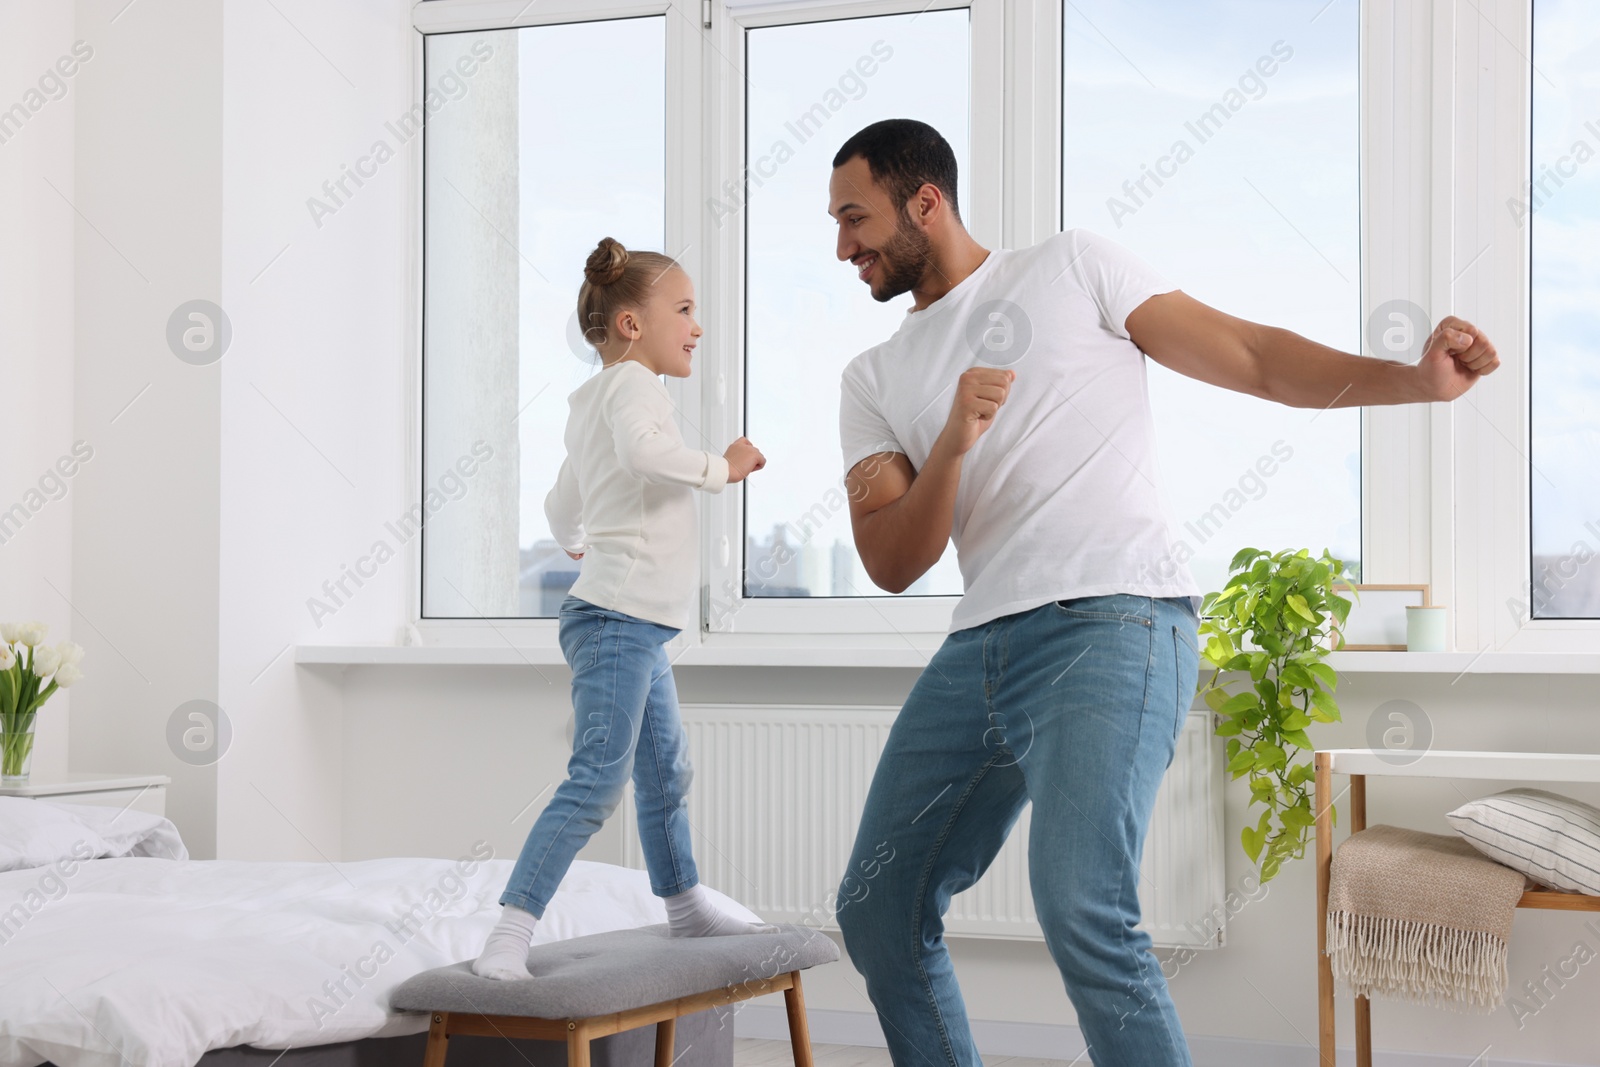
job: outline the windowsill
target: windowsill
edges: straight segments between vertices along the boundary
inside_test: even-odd
[[[926,666],[945,635],[916,633],[904,635],[852,634],[805,635],[761,634],[715,635],[700,644],[687,647],[666,646],[674,666],[774,666],[900,668],[920,669]],[[459,666],[464,665],[565,665],[561,650],[552,644],[519,646],[503,644],[396,646],[364,645],[298,645],[294,651],[297,664],[346,666],[359,665]]]
[[[1507,675],[1532,674],[1600,674],[1600,654],[1553,652],[1450,652],[1345,651],[1330,653],[1325,662],[1339,672],[1346,674],[1373,673],[1407,673],[1465,675],[1480,674]]]
[[[778,666],[922,669],[945,635],[915,634],[902,637],[881,637],[877,635],[815,635],[799,640],[781,635],[742,635],[735,641],[720,637],[672,654],[675,666]],[[1600,674],[1600,654],[1535,652],[1431,653],[1345,651],[1330,654],[1326,662],[1341,674],[1398,673],[1453,675]],[[306,644],[295,647],[295,662],[310,666],[537,666],[565,664],[560,650],[552,646],[442,646],[326,645]]]

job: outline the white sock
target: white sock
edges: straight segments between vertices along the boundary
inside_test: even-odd
[[[685,892],[664,898],[669,924],[669,935],[675,937],[696,937],[771,932],[777,928],[767,924],[753,924],[724,913],[703,890],[702,886],[698,884]]]
[[[531,939],[538,919],[532,913],[513,905],[503,905],[502,917],[488,936],[482,953],[472,964],[473,973],[482,977],[504,980],[528,979],[532,977],[527,969],[526,962]]]

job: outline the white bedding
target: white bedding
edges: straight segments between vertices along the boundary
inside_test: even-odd
[[[61,859],[87,859],[146,856],[178,860],[188,859],[188,853],[174,824],[163,816],[122,807],[67,803],[17,797],[0,797],[0,872],[42,867]]]
[[[203,861],[133,857],[89,860],[63,878],[53,866],[0,872],[0,940],[0,1067],[31,1067],[49,1060],[63,1067],[119,1067],[123,1063],[168,1067],[190,1067],[208,1049],[248,1044],[273,1050],[426,1030],[425,1014],[390,1015],[387,992],[413,973],[473,957],[501,912],[497,900],[513,866],[510,858],[472,861],[469,874],[458,875],[458,861],[402,858],[347,863]],[[641,871],[582,861],[575,863],[537,928],[536,943],[666,921],[664,908]],[[756,915],[713,891],[724,908],[754,922]],[[404,928],[395,919],[415,906],[417,922]]]

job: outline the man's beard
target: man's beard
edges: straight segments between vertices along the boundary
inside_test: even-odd
[[[927,235],[913,224],[903,209],[894,234],[878,251],[879,262],[883,269],[883,277],[879,287],[870,287],[871,294],[878,302],[886,302],[912,290],[920,281],[931,256],[931,242]]]

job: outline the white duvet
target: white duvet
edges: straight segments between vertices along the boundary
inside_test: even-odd
[[[412,974],[475,956],[501,912],[497,900],[509,876],[512,860],[466,857],[459,861],[406,858],[343,863],[174,860],[144,857],[94,859],[76,863],[65,877],[53,866],[0,872],[0,1067],[32,1067],[49,1059],[62,1067],[190,1067],[209,1049],[248,1044],[272,1050],[425,1031],[426,1014],[390,1014],[387,993]],[[666,921],[664,907],[642,871],[580,861],[573,865],[537,929],[535,943]],[[714,892],[722,907],[754,922],[754,913]]]

